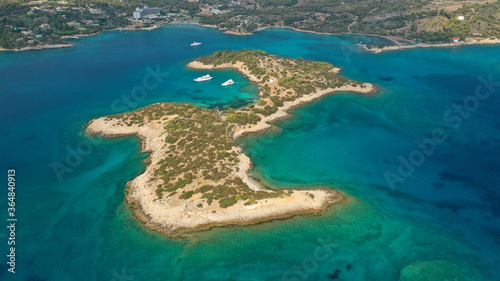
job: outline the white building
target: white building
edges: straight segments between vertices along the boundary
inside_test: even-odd
[[[220,14],[224,14],[228,12],[226,11],[222,11],[217,9],[213,9],[211,12],[214,14],[218,15]]]
[[[466,18],[463,16],[458,16],[457,18],[458,20],[462,21]]]
[[[99,9],[91,8],[88,8],[88,11],[93,14],[100,14],[103,12]]]
[[[42,24],[41,26],[40,24],[40,28],[43,30],[45,30],[52,27],[51,26],[50,24]]]
[[[146,6],[142,7],[144,8],[136,8],[136,11],[133,12],[133,18],[137,20],[144,18],[155,18],[159,16],[160,16],[160,8],[150,8]]]

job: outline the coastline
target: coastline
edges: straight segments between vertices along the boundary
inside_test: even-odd
[[[153,176],[154,168],[162,157],[164,153],[164,143],[163,124],[159,122],[140,127],[136,125],[125,127],[121,126],[116,122],[105,120],[106,116],[90,121],[85,132],[90,135],[95,135],[99,134],[103,137],[112,138],[135,135],[141,139],[141,152],[147,152],[151,153],[148,159],[149,164],[144,172],[128,183],[125,191],[126,195],[125,200],[131,207],[135,216],[149,229],[160,232],[172,238],[179,238],[188,233],[208,230],[214,227],[257,224],[279,219],[285,219],[300,215],[312,214],[317,215],[333,204],[338,204],[344,200],[344,196],[339,192],[327,189],[303,190],[296,189],[291,196],[284,198],[270,198],[249,206],[239,202],[233,206],[226,208],[222,208],[214,206],[202,209],[194,206],[199,202],[200,198],[194,198],[191,204],[185,205],[183,200],[172,198],[158,200],[154,190],[154,185],[149,184]],[[246,155],[240,154],[239,172],[235,172],[237,177],[244,175],[243,182],[252,182],[254,188],[265,191],[247,175],[254,165]]]
[[[195,194],[187,200],[180,199],[175,196],[159,197],[155,192],[156,187],[159,183],[154,174],[163,159],[168,152],[165,140],[168,135],[164,128],[167,123],[178,117],[174,115],[168,115],[161,119],[152,121],[146,120],[140,124],[130,124],[124,125],[121,120],[103,117],[92,120],[87,124],[86,133],[90,135],[95,135],[99,134],[104,137],[118,137],[136,135],[141,139],[142,152],[150,152],[148,159],[148,165],[143,173],[127,183],[126,194],[126,201],[133,210],[134,215],[149,229],[161,232],[169,237],[182,237],[188,233],[207,230],[216,227],[257,224],[279,219],[285,219],[301,215],[318,215],[333,205],[343,202],[345,197],[341,192],[325,188],[315,189],[279,189],[288,193],[284,196],[263,199],[250,204],[240,201],[227,208],[213,205],[202,204],[204,200],[201,194]],[[283,103],[276,112],[267,116],[257,123],[243,126],[237,126],[233,133],[235,139],[249,133],[261,133],[271,127],[273,122],[291,116],[288,111],[296,107],[336,92],[350,92],[362,94],[374,94],[378,89],[372,84],[366,83],[356,86],[349,84],[317,91]],[[251,159],[246,155],[239,152],[235,141],[232,151],[239,153],[237,163],[228,177],[239,178],[250,189],[255,192],[273,192],[274,190],[261,187],[249,174],[253,167]],[[186,65],[190,68],[203,69],[208,70],[212,69],[235,68],[250,80],[258,83],[262,89],[264,84],[246,68],[243,62],[238,61],[234,64],[227,63],[216,66],[203,64],[197,61],[193,61]],[[198,185],[209,184],[198,177]],[[340,69],[334,67],[331,71],[337,74]],[[192,187],[188,183],[186,191]]]
[[[386,51],[401,50],[419,48],[460,47],[458,46],[471,45],[500,44],[500,39],[467,38],[465,42],[453,43],[444,43],[436,44],[422,43],[411,45],[405,45],[400,43],[399,41],[410,41],[407,39],[391,36],[372,34],[338,33],[329,33],[306,30],[299,29],[294,27],[284,26],[268,26],[259,28],[252,32],[239,32],[220,28],[215,25],[211,25],[189,22],[170,22],[166,23],[163,23],[149,27],[133,28],[124,27],[105,30],[89,34],[79,34],[64,36],[60,39],[76,39],[83,37],[93,36],[102,32],[111,31],[149,31],[160,28],[167,25],[197,25],[202,27],[216,29],[227,35],[238,36],[250,36],[260,31],[276,28],[290,29],[297,32],[308,33],[320,35],[328,35],[332,36],[345,35],[354,35],[378,37],[389,40],[396,45],[391,46],[387,46],[380,48],[376,47],[370,48],[363,44],[359,44],[367,51],[377,54]],[[70,42],[66,44],[50,44],[31,47],[25,47],[17,49],[6,49],[0,48],[0,52],[11,52],[30,51],[48,49],[74,47]]]
[[[17,49],[8,49],[0,48],[0,52],[14,52],[29,51],[33,51],[47,49],[66,48],[70,47],[74,47],[74,45],[70,43],[66,44],[47,44],[30,47],[25,47]]]
[[[247,134],[251,134],[260,133],[267,130],[272,127],[272,123],[281,120],[288,118],[292,116],[289,111],[295,108],[322,98],[331,94],[339,92],[346,92],[367,95],[375,94],[378,90],[376,86],[369,83],[365,83],[365,88],[351,86],[351,85],[334,88],[325,89],[289,102],[285,102],[283,107],[280,107],[276,113],[270,115],[263,119],[256,125],[252,126],[248,128],[243,128],[235,130],[234,134],[234,138],[236,139]]]
[[[352,35],[367,36],[378,37],[383,38],[389,40],[397,45],[401,45],[397,41],[405,40],[403,41],[409,41],[405,39],[392,36],[379,35],[373,34],[366,34],[344,33],[330,33],[320,32],[308,30],[304,30],[293,27],[285,26],[270,26],[268,27],[263,27],[256,30],[255,32],[261,31],[267,29],[271,29],[275,28],[276,29],[281,28],[286,29],[290,29],[294,31],[305,33],[309,33],[319,35],[328,35],[332,36],[345,35]],[[243,34],[238,34],[241,35],[251,35],[255,33],[241,33]]]
[[[251,126],[243,127],[238,126],[233,133],[234,140],[246,134],[253,133],[260,133],[272,127],[271,124],[277,121],[291,117],[291,115],[287,112],[304,104],[309,103],[326,96],[338,92],[346,92],[367,95],[375,94],[379,91],[374,84],[368,83],[364,83],[363,88],[350,85],[343,86],[335,88],[330,88],[322,90],[316,92],[299,98],[292,101],[285,102],[283,106],[278,108],[278,111],[264,118],[256,124]],[[235,69],[246,77],[251,81],[258,83],[260,87],[260,81],[245,68],[243,68],[243,64],[239,62],[235,64],[223,64],[215,66],[211,65],[205,65],[195,60],[187,64],[187,68],[207,70],[231,68]],[[336,68],[336,72],[340,71],[340,69]]]

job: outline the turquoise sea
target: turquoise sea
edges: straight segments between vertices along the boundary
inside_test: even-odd
[[[500,110],[500,46],[471,46],[456,48],[415,49],[374,55],[363,50],[357,43],[385,43],[383,38],[350,35],[330,36],[301,33],[284,29],[270,29],[245,37],[225,35],[216,30],[189,25],[176,25],[145,32],[108,32],[74,41],[74,48],[15,53],[0,53],[0,150],[4,187],[0,193],[0,230],[0,280],[102,280],[109,281],[161,280],[332,280],[337,269],[338,280],[500,280]],[[341,74],[353,79],[377,84],[381,92],[370,97],[344,93],[336,94],[294,110],[293,117],[279,122],[273,131],[239,140],[255,164],[254,175],[266,184],[282,188],[308,188],[319,186],[340,190],[349,196],[349,201],[314,217],[301,217],[246,227],[221,228],[191,235],[185,239],[170,239],[142,227],[124,202],[125,183],[143,171],[146,154],[141,154],[138,138],[106,139],[84,135],[82,126],[92,118],[132,110],[156,102],[187,102],[209,108],[237,107],[254,102],[259,89],[233,70],[211,71],[214,81],[201,84],[191,81],[206,72],[186,69],[185,64],[195,58],[218,50],[243,48],[262,49],[272,54],[329,62],[342,68]],[[16,274],[8,272],[7,169],[16,169]],[[159,73],[155,84],[144,91],[143,78],[154,72]],[[239,83],[223,89],[218,85],[230,78]],[[188,47],[193,40],[204,42],[200,47]]]

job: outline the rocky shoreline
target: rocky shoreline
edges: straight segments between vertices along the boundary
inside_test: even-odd
[[[193,200],[192,204],[185,204],[184,200],[179,200],[174,198],[158,199],[154,191],[155,187],[149,183],[154,170],[163,154],[164,136],[161,122],[142,126],[121,126],[115,121],[106,120],[106,116],[90,121],[85,132],[90,135],[99,134],[104,137],[119,137],[135,135],[141,139],[142,145],[142,152],[150,152],[150,163],[145,172],[134,179],[127,184],[126,197],[127,203],[131,205],[137,218],[143,222],[146,227],[163,233],[170,237],[179,237],[188,232],[206,230],[216,226],[241,225],[249,225],[277,219],[282,219],[305,214],[315,214],[333,204],[342,201],[343,195],[338,192],[326,189],[308,190],[295,190],[291,196],[284,198],[270,198],[251,206],[245,206],[242,201],[228,208],[223,208],[212,206],[205,209],[194,208],[198,200]],[[251,161],[245,154],[240,154],[239,171],[235,174],[245,182],[252,184],[251,189],[256,188],[264,190],[248,176],[248,172],[253,166]]]
[[[239,127],[234,130],[233,135],[235,139],[249,133],[260,133],[268,129],[272,126],[271,123],[287,118],[292,116],[287,112],[299,106],[316,100],[333,93],[340,92],[347,92],[368,95],[374,94],[379,91],[374,84],[364,82],[363,87],[358,87],[350,85],[347,85],[335,88],[330,88],[310,94],[289,102],[285,102],[283,106],[278,109],[278,111],[264,118],[256,124],[248,127]],[[215,66],[211,65],[205,65],[197,61],[193,61],[188,64],[187,67],[195,69],[201,69],[206,70],[230,68],[234,68],[250,80],[250,81],[258,83],[260,81],[245,68],[244,68],[242,63],[237,62],[236,64],[223,64]],[[340,69],[336,69],[337,73]]]
[[[472,45],[481,45],[500,44],[500,39],[477,39],[467,38],[465,42],[450,43],[432,44],[422,43],[411,45],[400,45],[392,46],[376,47],[370,48],[366,45],[362,45],[366,51],[369,51],[377,54],[388,51],[402,50],[420,48],[425,48],[454,47],[458,47]]]
[[[279,28],[290,29],[299,32],[321,35],[333,35],[331,36],[348,34],[355,35],[361,35],[379,37],[387,39],[395,43],[397,45],[391,46],[367,48],[369,46],[361,44],[367,51],[370,51],[376,54],[386,51],[410,49],[416,48],[443,47],[453,47],[467,45],[500,44],[500,39],[475,39],[469,38],[465,41],[467,42],[434,44],[422,43],[411,45],[402,45],[397,42],[400,41],[407,41],[406,39],[390,36],[371,34],[334,33],[327,33],[300,29],[287,26],[269,26],[260,28],[252,32],[241,32],[225,29],[221,29],[214,25],[209,25],[197,23],[181,22],[169,22],[148,27],[134,28],[129,28],[125,27],[121,28],[117,28],[104,31],[149,31],[168,25],[198,25],[202,27],[217,29],[227,35],[240,36],[249,36],[266,29]],[[65,44],[60,44],[42,45],[31,47],[27,47],[16,49],[6,49],[0,48],[0,51],[9,52],[13,52],[48,49],[58,48],[75,47],[70,43]],[[75,39],[81,37],[92,36],[101,32],[96,32],[98,33],[67,36],[62,37],[61,39]]]
[[[30,47],[25,47],[17,49],[6,49],[0,48],[0,52],[14,52],[29,51],[47,49],[66,48],[70,47],[74,47],[74,45],[69,43],[67,44],[51,44],[41,45]]]

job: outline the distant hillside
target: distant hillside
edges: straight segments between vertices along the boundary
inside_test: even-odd
[[[139,29],[162,25],[171,22],[192,22],[215,26],[220,29],[238,33],[251,33],[260,28],[276,26],[291,27],[303,30],[327,33],[347,33],[389,36],[399,39],[412,40],[433,43],[449,42],[452,37],[467,38],[500,38],[500,3],[496,1],[446,1],[436,0],[334,1],[321,0],[317,1],[282,0],[199,0],[199,2],[182,0],[148,0],[144,1],[134,0],[113,1],[103,0],[83,1],[79,0],[55,1],[0,0],[0,46],[5,49],[13,49],[48,44],[61,44],[66,36],[83,35],[116,28]],[[164,18],[136,21],[132,21],[132,13],[136,7],[145,6],[161,8]]]

